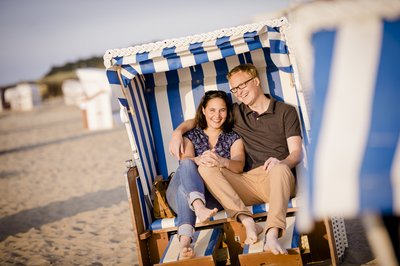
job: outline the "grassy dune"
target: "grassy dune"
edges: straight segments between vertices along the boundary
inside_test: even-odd
[[[43,84],[46,88],[43,97],[45,98],[57,96],[62,95],[62,92],[61,87],[64,80],[71,79],[77,79],[77,76],[75,70],[66,70],[68,71],[63,71],[57,72],[53,74],[48,75],[37,81],[38,83]]]

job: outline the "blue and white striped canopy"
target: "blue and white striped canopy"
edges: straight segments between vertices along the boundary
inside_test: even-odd
[[[289,51],[284,34],[284,30],[287,25],[287,19],[282,19],[246,25],[188,37],[143,45],[124,49],[108,50],[104,57],[108,78],[113,89],[121,90],[121,83],[126,98],[119,101],[125,109],[130,126],[128,129],[135,159],[140,172],[143,192],[146,196],[155,176],[159,174],[165,177],[177,168],[179,162],[168,153],[168,144],[173,131],[182,121],[194,117],[196,108],[201,98],[207,90],[221,90],[226,91],[234,103],[235,99],[231,96],[226,76],[230,69],[242,63],[253,63],[259,71],[262,85],[266,92],[278,99],[293,105],[298,109],[302,123],[305,142],[308,142],[308,117],[303,95],[294,76],[294,66],[291,62]],[[144,222],[149,226],[149,221]]]
[[[310,27],[309,42],[312,47],[312,57],[314,65],[311,77],[313,82],[313,98],[311,102],[311,132],[312,140],[308,150],[309,168],[309,178],[305,183],[305,194],[308,199],[308,215],[317,219],[333,215],[347,217],[355,217],[364,213],[400,214],[400,87],[397,81],[400,75],[400,1],[358,1],[358,5],[349,1],[331,2],[311,4],[303,9],[296,10],[298,18],[318,14],[312,21],[303,21],[302,27]]]

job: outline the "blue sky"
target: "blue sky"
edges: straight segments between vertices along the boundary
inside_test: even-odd
[[[111,0],[0,0],[0,87],[21,81],[34,80],[40,78],[54,66],[60,66],[66,63],[95,56],[102,56],[107,49],[121,48],[143,43],[172,38],[177,38],[253,22],[253,17],[260,14],[274,12],[287,7],[293,1],[289,0],[256,0],[248,1],[204,0],[195,2],[184,0],[157,1]]]

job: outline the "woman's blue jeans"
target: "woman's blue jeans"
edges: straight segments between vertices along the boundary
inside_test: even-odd
[[[168,187],[166,195],[168,203],[177,215],[178,234],[192,237],[196,220],[196,216],[192,207],[193,200],[199,199],[203,201],[207,208],[215,208],[222,209],[221,205],[215,199],[205,188],[203,180],[200,175],[196,164],[191,159],[185,159],[180,161],[180,163]]]

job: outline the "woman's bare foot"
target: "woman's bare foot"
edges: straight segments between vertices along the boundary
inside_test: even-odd
[[[179,259],[182,260],[193,258],[195,255],[194,251],[190,244],[191,244],[191,238],[187,236],[183,235],[182,234],[179,238],[180,246],[180,254]]]
[[[257,242],[258,240],[258,236],[261,232],[262,234],[263,229],[260,225],[256,224],[253,219],[249,216],[243,215],[239,215],[239,219],[245,227],[246,231],[246,235],[245,244],[253,244]]]
[[[197,200],[193,201],[192,205],[195,211],[195,213],[200,222],[202,222],[202,223],[207,221],[212,217],[218,212],[218,210],[217,208],[211,209],[205,207],[204,202],[199,199],[195,199]]]
[[[266,239],[264,247],[264,251],[269,251],[276,255],[279,254],[288,254],[287,250],[281,246],[282,245],[278,242],[278,238],[279,228],[273,227],[271,228],[270,228],[266,234]]]

